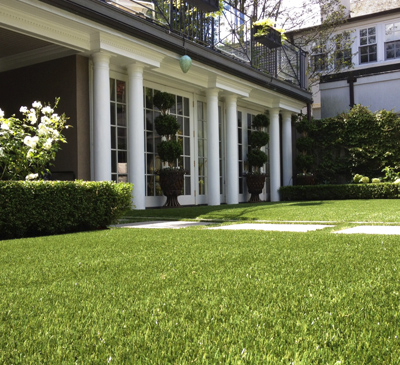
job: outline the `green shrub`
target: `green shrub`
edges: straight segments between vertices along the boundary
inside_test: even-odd
[[[297,186],[285,186],[280,188],[281,200],[286,201],[326,200],[362,199],[396,199],[400,198],[400,185],[391,183],[376,183],[372,184],[354,184],[332,185],[327,184],[323,185]]]
[[[56,234],[103,228],[117,220],[125,211],[131,207],[132,191],[132,184],[119,184],[108,182],[89,182],[77,181],[73,182],[61,181],[0,181],[0,239]]]

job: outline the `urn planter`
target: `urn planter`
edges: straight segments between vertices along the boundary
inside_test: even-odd
[[[247,174],[246,177],[248,191],[251,195],[249,202],[255,203],[261,201],[259,197],[259,194],[261,194],[264,187],[266,176],[265,174]]]
[[[184,180],[185,170],[181,169],[164,169],[159,172],[160,178],[160,186],[162,190],[164,195],[168,198],[163,207],[179,207],[180,205],[178,201],[178,196],[182,194],[184,184]]]

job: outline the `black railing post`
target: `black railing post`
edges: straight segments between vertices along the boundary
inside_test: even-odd
[[[173,2],[174,1],[170,0],[169,5],[169,25],[170,31],[173,31]]]
[[[211,33],[212,31],[211,38],[212,38],[211,43],[211,48],[214,49],[215,47],[215,21],[214,17],[212,17],[211,22]]]

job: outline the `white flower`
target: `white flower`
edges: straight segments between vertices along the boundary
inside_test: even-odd
[[[38,176],[38,174],[36,173],[34,174],[30,174],[25,177],[25,180],[33,180],[37,178]]]
[[[30,147],[32,148],[30,149],[35,149],[36,146],[39,140],[39,137],[37,136],[32,137],[30,136],[26,136],[24,139],[24,144],[25,144]]]
[[[4,150],[1,146],[0,148],[0,157],[3,157],[4,155]]]
[[[58,138],[59,136],[59,132],[57,130],[53,130],[53,138]]]
[[[33,158],[35,151],[36,150],[30,149],[28,152],[26,157],[28,158],[26,159],[30,159]]]
[[[21,106],[19,111],[22,113],[26,113],[28,110],[29,109],[25,106]]]
[[[46,150],[49,150],[51,148],[53,140],[52,138],[48,138],[43,146]]]
[[[60,116],[57,114],[52,114],[51,119],[54,121],[59,121],[60,120]]]
[[[0,118],[4,118],[4,112],[1,108],[0,111]]]
[[[39,124],[38,128],[38,132],[39,136],[45,135],[49,133],[49,129],[43,122]]]
[[[51,124],[51,121],[49,117],[45,116],[41,117],[41,122],[45,124]]]
[[[32,103],[32,106],[35,108],[41,108],[42,106],[41,102],[36,101]]]
[[[32,125],[36,123],[37,121],[36,113],[32,112],[28,114],[28,119],[31,123]]]
[[[8,123],[6,122],[1,124],[1,129],[5,130],[9,130],[10,128]]]
[[[43,114],[50,114],[54,112],[54,110],[49,106],[45,106],[47,107],[42,108],[42,110],[41,110]]]

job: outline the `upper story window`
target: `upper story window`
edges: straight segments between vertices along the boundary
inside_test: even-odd
[[[360,45],[359,49],[360,57],[360,64],[366,63],[373,62],[377,61],[377,55],[376,32],[376,27],[368,27],[370,28],[361,29],[359,34],[360,38]]]
[[[350,32],[343,32],[343,33],[336,35],[334,40],[335,42],[335,56],[334,60],[335,64],[335,68],[344,68],[352,66],[352,58],[351,41]]]
[[[328,67],[328,60],[326,48],[324,44],[318,43],[314,43],[312,46],[312,51],[311,62],[313,70],[317,72],[326,70]]]
[[[385,59],[393,59],[400,58],[400,22],[396,22],[396,23],[387,24],[385,27]]]

